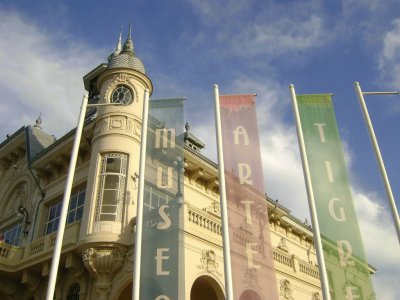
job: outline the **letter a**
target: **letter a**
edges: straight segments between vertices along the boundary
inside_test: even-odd
[[[243,138],[244,145],[249,145],[249,140],[246,129],[242,126],[238,126],[233,132],[234,137],[234,141],[235,145],[241,144],[240,143],[239,139],[241,135]]]

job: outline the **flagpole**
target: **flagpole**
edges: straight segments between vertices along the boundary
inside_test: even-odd
[[[143,226],[143,202],[144,188],[145,178],[144,174],[145,170],[146,152],[148,122],[149,93],[149,90],[146,88],[144,95],[143,111],[142,122],[141,143],[140,152],[139,173],[139,177],[137,203],[136,231],[135,240],[134,260],[133,281],[133,287],[132,296],[133,300],[139,300],[140,292],[140,280],[141,258],[142,238]]]
[[[225,183],[223,151],[222,139],[221,120],[220,113],[219,94],[218,85],[214,84],[215,112],[215,121],[217,136],[216,134],[217,144],[218,163],[219,179],[219,189],[220,197],[221,215],[222,229],[223,245],[225,282],[226,300],[233,300],[232,274],[231,265],[230,246],[228,224],[227,204],[226,199],[226,188]]]
[[[316,210],[315,202],[310,173],[306,152],[303,135],[300,119],[294,85],[292,83],[289,87],[291,94],[292,103],[292,107],[295,119],[302,163],[309,205],[312,224],[313,234],[314,238],[319,269],[322,292],[324,300],[330,300],[329,286],[323,252],[321,236],[318,221]]]
[[[356,90],[366,126],[370,137],[371,142],[377,162],[384,184],[385,189],[389,202],[391,210],[392,216],[398,239],[400,244],[400,222],[398,213],[395,201],[385,167],[379,147],[374,131],[367,108],[365,102],[363,95],[377,95],[398,94],[398,92],[362,92],[359,82],[355,82],[355,88]]]
[[[59,225],[56,238],[53,255],[48,284],[47,289],[46,300],[53,300],[59,263],[60,259],[62,244],[67,216],[68,211],[71,192],[76,165],[79,148],[86,112],[88,100],[87,94],[83,95],[82,103],[78,123],[76,130],[74,142],[71,154],[70,162],[64,194],[62,204],[62,208],[59,221]]]

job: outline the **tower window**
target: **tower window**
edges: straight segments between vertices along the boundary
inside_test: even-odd
[[[123,200],[125,195],[125,191],[127,167],[127,155],[120,153],[107,153],[102,156],[99,183],[99,187],[97,199],[96,221],[111,221],[120,222],[122,216]]]

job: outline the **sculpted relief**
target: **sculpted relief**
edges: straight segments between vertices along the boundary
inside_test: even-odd
[[[29,213],[31,213],[32,207],[32,203],[31,199],[29,195],[29,186],[27,182],[21,182],[16,186],[6,199],[4,209],[1,210],[0,213],[3,217],[7,217],[12,215],[18,212],[18,208],[21,204],[22,205],[26,208]]]

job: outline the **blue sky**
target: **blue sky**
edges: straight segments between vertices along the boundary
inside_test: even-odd
[[[215,159],[214,121],[212,84],[217,83],[221,93],[257,93],[259,126],[263,154],[267,193],[288,207],[300,220],[309,217],[288,87],[291,82],[295,85],[297,93],[334,93],[333,99],[340,132],[347,159],[368,258],[379,270],[374,280],[378,299],[395,299],[395,285],[399,284],[400,252],[383,188],[352,83],[359,81],[364,91],[400,90],[400,2],[395,0],[290,1],[232,0],[211,1],[207,0],[103,1],[90,2],[76,1],[14,1],[2,0],[0,6],[0,142],[23,125],[31,125],[41,112],[44,130],[59,137],[75,126],[83,90],[82,76],[104,61],[114,48],[122,25],[125,39],[129,22],[133,24],[133,36],[136,54],[141,58],[154,85],[153,98],[187,97],[186,118],[191,124],[192,132],[207,143],[205,153]],[[367,97],[367,102],[396,199],[400,199],[400,144],[398,131],[400,127],[400,96]]]

